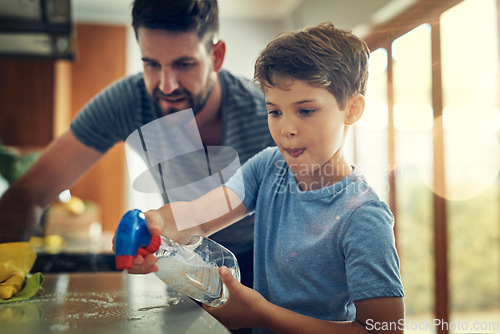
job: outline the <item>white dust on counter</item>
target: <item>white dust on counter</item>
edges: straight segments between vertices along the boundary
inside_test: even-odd
[[[137,320],[141,318],[137,312],[141,312],[161,309],[176,305],[181,302],[181,297],[169,297],[154,295],[130,295],[123,292],[103,293],[78,293],[71,292],[67,293],[55,293],[42,295],[36,298],[31,300],[31,302],[40,303],[49,303],[56,306],[50,308],[50,312],[45,312],[45,320],[51,322],[50,330],[54,332],[62,332],[66,331],[71,327],[78,327],[79,323],[83,322],[104,320],[108,321],[113,320],[119,321]],[[59,308],[58,305],[65,306]]]

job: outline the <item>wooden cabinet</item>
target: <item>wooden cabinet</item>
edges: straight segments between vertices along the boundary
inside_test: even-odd
[[[54,70],[55,66],[52,61],[12,60],[0,60],[0,138],[5,145],[26,146],[45,146],[52,140],[54,99],[53,100]]]
[[[87,102],[108,85],[126,74],[126,35],[127,31],[126,26],[77,23],[75,27],[76,41],[76,52],[74,61],[6,60],[0,59],[0,137],[5,144],[22,147],[43,147],[69,127],[70,122]],[[114,230],[126,208],[125,167],[125,160],[123,144],[119,144],[114,147],[83,177],[71,189],[73,194],[85,200],[90,200],[100,204],[103,218],[102,222],[104,230]]]

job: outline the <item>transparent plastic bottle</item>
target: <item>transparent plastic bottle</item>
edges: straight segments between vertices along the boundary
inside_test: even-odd
[[[148,230],[144,213],[140,210],[133,209],[124,214],[120,221],[116,232],[115,239],[116,269],[121,270],[127,270],[133,267],[135,257],[139,254],[143,255],[152,254],[157,255],[159,271],[155,274],[170,287],[175,289],[202,303],[215,307],[224,303],[227,299],[229,294],[218,273],[220,266],[226,266],[235,278],[240,282],[240,272],[236,257],[227,249],[213,240],[200,236],[192,237],[188,242],[181,245],[164,236],[151,236]]]
[[[200,236],[192,237],[190,241],[186,244],[181,245],[162,235],[160,248],[155,254],[158,259],[157,263],[159,270],[156,274],[160,279],[170,287],[202,303],[215,307],[223,304],[227,299],[229,294],[218,273],[220,266],[226,266],[235,278],[240,282],[240,272],[237,260],[233,253],[221,245],[211,239]]]

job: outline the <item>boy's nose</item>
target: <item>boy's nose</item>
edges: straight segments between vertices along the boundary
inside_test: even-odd
[[[166,68],[162,70],[160,81],[159,88],[163,93],[167,95],[173,92],[177,89],[179,88],[179,86],[178,79],[176,74],[173,70],[169,68]]]
[[[284,136],[291,137],[296,136],[298,133],[298,129],[293,121],[293,120],[285,118],[283,122],[282,131],[281,131]]]

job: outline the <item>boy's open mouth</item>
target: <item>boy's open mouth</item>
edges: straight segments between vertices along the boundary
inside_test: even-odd
[[[290,155],[295,158],[301,155],[305,149],[305,148],[294,149],[292,148],[285,148],[285,149],[288,153]]]

